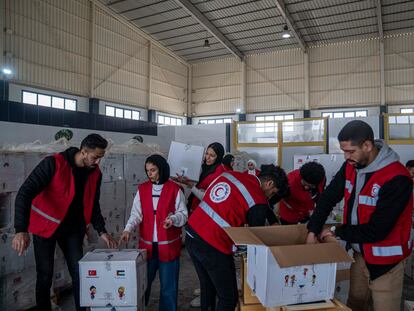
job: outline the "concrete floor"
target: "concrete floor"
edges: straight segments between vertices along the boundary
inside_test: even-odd
[[[181,264],[179,286],[178,310],[183,311],[190,311],[188,310],[196,311],[201,309],[195,308],[190,307],[190,303],[193,298],[193,290],[198,287],[198,279],[192,263],[187,251],[183,249],[181,260]],[[414,301],[414,280],[406,277],[404,281],[404,285],[401,309],[403,311],[404,300],[409,300]],[[72,294],[69,290],[61,297],[59,305],[55,310],[66,311],[75,311]],[[157,277],[153,284],[151,297],[149,305],[146,311],[158,311],[159,284],[158,277]]]

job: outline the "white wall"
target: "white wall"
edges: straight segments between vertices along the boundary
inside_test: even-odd
[[[63,96],[63,97],[77,100],[77,110],[83,112],[89,112],[89,98],[85,97],[81,97],[79,96],[56,92],[37,88],[17,84],[11,83],[9,85],[9,100],[16,102],[22,102],[22,90],[29,91],[56,96]]]
[[[413,103],[410,105],[392,105],[388,106],[388,113],[399,113],[402,111],[399,109],[404,108],[414,108],[414,100]]]

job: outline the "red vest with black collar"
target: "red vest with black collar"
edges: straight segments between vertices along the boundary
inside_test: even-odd
[[[64,218],[75,195],[75,183],[72,171],[73,169],[65,158],[60,154],[55,154],[55,172],[50,183],[46,187],[40,194],[36,196],[32,203],[32,208],[30,214],[30,219],[28,231],[36,235],[47,238],[52,236]],[[101,175],[99,167],[96,167],[88,176],[85,186],[83,202],[83,206],[84,218],[87,226],[90,222],[95,199],[97,184]]]
[[[394,227],[387,237],[381,241],[373,243],[363,243],[362,248],[363,254],[366,261],[371,264],[392,264],[397,263],[410,255],[412,250],[411,231],[413,208],[413,198],[412,195],[406,207],[398,219]],[[394,162],[375,172],[366,183],[355,200],[358,200],[357,214],[358,220],[358,224],[363,224],[368,223],[377,206],[378,195],[381,188],[385,183],[397,176],[406,176],[411,179],[407,170],[400,162]],[[346,181],[344,193],[344,223],[347,223],[348,205],[355,183],[357,173],[355,167],[348,163],[346,165]]]
[[[165,220],[170,214],[174,214],[176,210],[175,204],[178,192],[180,189],[178,185],[170,180],[163,184],[163,185],[156,210],[154,211],[153,203],[152,188],[153,184],[149,181],[143,183],[138,186],[139,194],[142,208],[143,218],[139,228],[140,232],[139,248],[147,250],[147,257],[149,260],[152,256],[152,249],[154,229],[154,221],[157,227],[158,247],[159,260],[163,262],[173,261],[179,257],[181,252],[181,237],[182,229],[177,227],[173,226],[168,229],[164,229],[163,225]]]

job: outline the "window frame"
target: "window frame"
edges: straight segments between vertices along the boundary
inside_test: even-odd
[[[352,118],[361,118],[368,117],[368,110],[366,109],[359,109],[355,110],[337,110],[321,112],[320,116],[323,117],[328,117],[332,119]],[[346,117],[346,114],[352,113],[355,115],[352,117]],[[366,115],[364,116],[357,116],[357,113],[362,113]],[[342,117],[337,116],[342,113]]]
[[[130,120],[139,121],[141,117],[141,111],[130,108],[125,108],[108,104],[105,104],[105,111],[104,115],[107,117],[114,117],[114,118]],[[111,108],[114,109],[114,115],[108,115],[107,112],[107,108]],[[122,117],[118,116],[116,116],[116,111],[118,110],[122,110]],[[125,117],[125,112],[128,111],[129,111],[131,115],[131,117],[129,118]],[[134,113],[137,113],[138,115],[138,119],[134,118]]]
[[[33,91],[25,89],[21,89],[21,103],[29,105],[56,109],[68,111],[78,111],[78,100],[75,98],[68,97],[64,96],[66,94],[60,95],[55,95],[42,92]],[[35,104],[29,103],[24,101],[24,95],[25,93],[29,94],[36,95],[36,102]],[[50,106],[43,105],[39,104],[39,96],[50,97]],[[63,99],[63,108],[53,106],[53,102],[54,98],[59,99]],[[75,105],[75,109],[67,109],[66,107],[66,103],[67,99],[69,101],[73,101]]]
[[[182,126],[184,123],[183,119],[179,117],[174,117],[169,115],[161,114],[157,114],[157,119],[156,123],[160,125],[178,126]],[[160,119],[161,118],[165,121],[161,122],[160,123]],[[169,120],[167,124],[167,119]]]

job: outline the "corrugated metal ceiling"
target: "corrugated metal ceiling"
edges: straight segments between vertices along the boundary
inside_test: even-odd
[[[377,0],[226,0],[100,0],[106,5],[178,55],[190,62],[233,55],[228,48],[213,36],[211,31],[189,12],[188,5],[199,12],[212,23],[212,25],[244,55],[248,54],[287,48],[300,48],[299,41],[293,36],[287,40],[282,38],[283,27],[286,22],[284,16],[278,9],[276,3],[281,3],[300,37],[307,46],[332,42],[379,36],[379,30],[377,12]],[[414,31],[414,0],[381,0],[382,20],[384,35],[395,33]],[[205,39],[209,40],[210,48],[203,47]],[[187,1],[187,9],[184,8]]]

